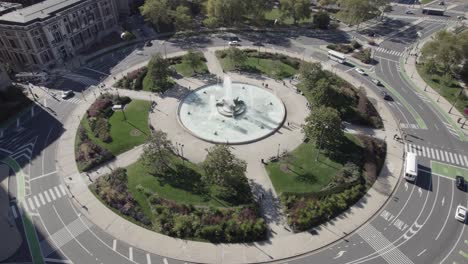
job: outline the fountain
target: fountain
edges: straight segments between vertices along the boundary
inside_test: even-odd
[[[210,85],[199,88],[191,92],[181,101],[178,111],[179,120],[182,126],[186,129],[193,135],[204,140],[214,143],[242,144],[255,141],[266,137],[272,134],[280,127],[284,120],[286,112],[284,105],[281,100],[269,91],[260,87],[243,83],[232,82],[230,77],[226,75],[222,84]]]

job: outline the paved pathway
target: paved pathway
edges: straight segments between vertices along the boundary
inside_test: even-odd
[[[249,263],[276,260],[303,254],[323,247],[354,231],[363,224],[381,208],[390,196],[398,182],[402,165],[402,146],[390,141],[394,133],[398,131],[397,125],[389,109],[372,90],[366,87],[367,94],[371,98],[382,117],[385,125],[384,137],[387,142],[388,151],[385,165],[376,183],[360,201],[340,216],[314,229],[314,232],[290,233],[286,229],[280,231],[283,225],[282,220],[277,214],[280,210],[276,209],[264,212],[277,222],[269,225],[277,234],[264,242],[241,244],[214,244],[176,239],[159,234],[143,228],[121,218],[96,199],[87,187],[89,180],[85,174],[79,175],[74,158],[74,139],[78,124],[76,116],[82,116],[93,97],[89,92],[86,96],[90,99],[79,105],[64,123],[64,133],[59,141],[57,156],[59,172],[74,195],[76,205],[87,207],[81,213],[116,239],[125,241],[133,246],[152,253],[191,262],[214,263]],[[248,177],[261,188],[271,191],[271,196],[266,196],[262,204],[265,209],[273,208],[277,205],[274,201],[275,194],[268,177],[259,162],[260,158],[276,155],[279,143],[281,149],[293,149],[299,145],[302,139],[299,125],[304,121],[299,118],[308,114],[304,111],[305,98],[301,104],[293,89],[272,82],[268,84],[283,100],[288,110],[288,119],[292,127],[283,127],[275,134],[259,143],[267,142],[259,148],[256,144],[235,147],[234,151],[236,155],[250,161],[248,169]],[[157,110],[151,115],[152,119],[157,117],[157,122],[152,124],[158,129],[172,131],[169,135],[172,142],[184,142],[184,155],[195,162],[203,161],[203,144],[208,144],[188,135],[174,119],[178,99],[189,88],[180,87],[161,96],[157,96],[144,92],[132,94],[133,98],[154,100],[158,102]],[[138,148],[119,156],[113,165],[124,165],[132,162],[138,154]],[[352,76],[344,72],[339,72],[340,76],[356,86],[360,85],[360,81],[355,81]],[[301,58],[300,54],[273,50],[290,56]],[[120,95],[130,95],[131,91],[119,90]],[[196,83],[201,81],[188,79],[183,82]],[[126,70],[130,71],[143,65],[143,63]],[[246,78],[232,74],[232,79]],[[109,87],[112,82],[112,75],[106,83]],[[252,80],[252,82],[264,82],[264,79]],[[324,68],[331,69],[330,65],[324,64]],[[197,147],[190,148],[195,142]]]

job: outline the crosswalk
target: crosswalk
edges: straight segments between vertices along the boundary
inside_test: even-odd
[[[100,82],[99,81],[92,78],[74,73],[67,73],[63,75],[64,78],[80,83],[89,86],[96,85]]]
[[[78,104],[83,100],[81,99],[75,95],[75,96],[71,98],[65,99],[62,101],[69,103]]]
[[[62,197],[62,196],[66,196],[66,190],[64,186],[63,185],[59,185],[51,188],[35,195],[30,196],[26,199],[25,206],[29,211],[33,211],[45,205]]]
[[[53,234],[47,239],[43,240],[40,244],[41,250],[44,257],[48,256],[55,251],[59,249],[71,241],[76,237],[85,232],[88,228],[88,227],[92,225],[89,221],[84,218],[78,218],[73,221],[59,230]]]
[[[419,126],[416,124],[404,123],[400,123],[400,127],[403,129],[419,129]]]
[[[430,159],[441,161],[454,164],[465,167],[468,167],[468,160],[467,156],[461,154],[449,152],[450,151],[441,150],[429,147],[406,143],[405,146],[405,151],[415,153],[416,155],[426,157]]]
[[[359,236],[377,252],[378,252],[381,257],[390,264],[413,264],[413,262],[401,251],[396,247],[380,232],[371,225],[372,224],[367,224],[361,229],[357,232]]]
[[[452,125],[448,123],[443,121],[444,125],[447,129],[453,136],[457,137],[459,136],[457,130],[453,128],[453,126]]]
[[[375,49],[375,51],[388,54],[400,57],[401,56],[403,55],[403,52],[396,51],[383,48],[384,47],[379,47]]]

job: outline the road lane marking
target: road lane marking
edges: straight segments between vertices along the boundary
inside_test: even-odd
[[[151,258],[149,253],[146,254],[147,264],[151,264]]]
[[[449,157],[447,152],[445,150],[444,153],[447,161],[449,161]]]
[[[133,260],[133,248],[131,247],[129,247],[129,258],[132,262]]]
[[[168,262],[166,258],[164,258],[163,261],[164,264],[168,264]]]
[[[47,201],[49,204],[51,201],[51,200],[48,193],[47,192],[46,190],[44,193],[44,194]]]
[[[55,186],[53,187],[56,193],[58,198],[60,198],[62,195],[59,190],[57,186]]]
[[[112,247],[113,251],[116,251],[117,242],[118,241],[114,239],[113,242],[113,246]]]
[[[35,208],[33,202],[31,198],[28,198],[28,203],[31,210],[34,210]]]
[[[453,202],[454,194],[454,184],[450,184],[452,187],[452,192],[450,204],[449,209],[449,211],[447,215],[443,225],[435,239],[435,240],[439,240],[438,239],[442,233],[446,225],[450,215],[451,215],[451,211]],[[444,203],[442,200],[442,207]]]
[[[57,173],[57,171],[52,171],[54,172],[49,172],[49,173],[37,176],[31,179],[31,181],[32,181],[46,177]]]
[[[436,157],[439,161],[440,160],[439,156],[440,158],[439,153],[439,152],[436,148],[436,151],[435,149]]]
[[[422,251],[417,255],[418,257],[422,255],[426,250],[425,248],[423,251]]]
[[[454,161],[452,153],[449,152],[449,155],[451,163],[454,163]]]
[[[66,195],[66,191],[64,186],[63,185],[59,185],[60,189],[64,196]]]
[[[38,196],[33,196],[34,201],[38,209],[40,207],[41,205],[38,198],[36,197]]]
[[[466,156],[463,156],[464,160],[468,167],[468,160]]]
[[[57,259],[47,258],[43,259],[48,262],[55,263],[73,264],[73,262],[69,260]]]
[[[461,164],[460,163],[458,159],[457,154],[454,154],[454,158],[457,164]]]
[[[52,189],[52,188],[47,191],[49,192],[51,196],[54,201],[56,200],[56,197]]]
[[[42,194],[42,193],[37,194],[39,195],[39,198],[42,204],[43,205],[47,204],[46,203],[44,198]]]

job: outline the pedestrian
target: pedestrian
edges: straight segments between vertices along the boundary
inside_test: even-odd
[[[286,84],[284,80],[283,82],[283,86],[286,86]]]
[[[394,134],[393,140],[394,138],[394,141],[397,137],[397,134]]]
[[[288,121],[287,124],[288,128],[290,125],[290,123]]]

